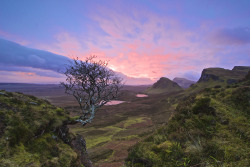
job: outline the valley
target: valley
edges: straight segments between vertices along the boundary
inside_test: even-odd
[[[163,142],[167,140],[165,136],[158,129],[168,129],[174,121],[172,118],[178,117],[179,107],[182,101],[189,99],[194,96],[200,97],[207,96],[204,92],[223,92],[226,87],[231,88],[231,86],[226,84],[228,80],[244,79],[247,70],[237,72],[236,76],[234,71],[232,77],[230,72],[226,71],[228,75],[218,75],[218,69],[214,69],[204,71],[198,83],[193,85],[187,89],[183,89],[177,86],[177,84],[167,79],[161,78],[157,83],[150,87],[149,85],[135,86],[124,86],[120,94],[119,98],[98,110],[92,123],[90,123],[83,127],[81,124],[68,125],[70,133],[83,136],[86,141],[87,150],[90,158],[94,166],[99,167],[117,167],[122,166],[126,163],[129,167],[135,165],[136,163],[145,165],[145,162],[133,158],[140,158],[140,150],[138,150],[138,144],[143,143],[151,138],[157,138],[158,135],[162,139],[154,139]],[[49,101],[55,106],[64,108],[70,115],[73,118],[80,114],[80,109],[77,103],[73,97],[64,93],[64,89],[56,85],[17,84],[0,83],[0,89],[12,92],[20,92],[38,97]],[[154,158],[150,157],[145,157],[151,163],[162,164],[165,160],[160,160],[156,162]],[[170,137],[167,142],[179,141],[181,144],[181,139]],[[213,99],[213,105],[220,105],[222,101],[214,101],[218,99]],[[172,86],[177,89],[168,91]],[[151,145],[157,144],[161,147],[158,143],[151,142]],[[194,135],[192,131],[188,133]],[[209,71],[209,76],[206,72]],[[235,84],[230,84],[234,87]],[[178,123],[175,128],[178,128]],[[171,120],[168,127],[169,120]],[[146,152],[151,150],[144,150]]]
[[[124,103],[113,105],[105,105],[97,112],[93,122],[83,127],[79,124],[69,126],[70,132],[81,135],[85,138],[90,158],[96,166],[121,166],[128,155],[128,149],[139,141],[146,137],[163,124],[167,122],[174,110],[174,108],[168,101],[169,98],[176,96],[181,92],[174,93],[167,95],[168,94],[160,95],[151,95],[147,97],[137,97],[137,95],[141,96],[145,96],[143,93],[148,86],[124,86],[120,96],[117,100],[124,101]],[[79,115],[79,108],[77,103],[73,97],[64,93],[63,89],[57,85],[47,85],[25,84],[0,84],[0,89],[4,89],[8,91],[17,92],[33,95],[40,98],[49,100],[54,105],[65,108],[70,114],[73,117]]]

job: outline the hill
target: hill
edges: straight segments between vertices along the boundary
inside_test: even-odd
[[[245,167],[249,166],[249,156],[250,148],[249,144],[250,136],[249,132],[250,130],[250,83],[250,71],[247,76],[236,84],[232,84],[225,87],[206,88],[199,92],[191,95],[180,100],[175,112],[176,112],[167,124],[163,126],[153,134],[130,149],[129,155],[126,161],[127,166],[238,166]],[[215,69],[221,71],[225,71],[220,69]]]
[[[183,88],[187,88],[191,86],[190,85],[197,83],[194,81],[189,80],[185,78],[179,78],[177,77],[172,80],[177,83],[177,84]]]
[[[68,131],[67,124],[70,120],[69,115],[64,109],[51,105],[48,101],[40,99],[30,95],[25,95],[21,93],[12,93],[1,90],[0,93],[0,162],[1,166],[66,166],[81,166],[81,164],[88,164],[86,151],[86,147],[82,145],[84,140],[81,136],[75,136]]]
[[[232,70],[220,68],[207,68],[203,70],[200,78],[197,83],[192,85],[187,89],[189,93],[193,93],[201,90],[205,88],[220,87],[221,87],[236,83],[240,80],[244,78],[250,70],[250,67],[248,66],[235,66]]]
[[[243,78],[244,78],[248,71],[250,71],[250,67],[242,66],[236,66],[231,70],[220,68],[208,68],[203,70],[202,73],[202,74],[198,82],[198,83],[205,82],[212,80],[215,81],[230,84],[238,82],[236,81]]]
[[[155,83],[150,87],[144,91],[146,92],[144,93],[150,94],[154,94],[167,93],[181,91],[182,89],[178,84],[174,82],[167,78],[163,77],[161,78]]]

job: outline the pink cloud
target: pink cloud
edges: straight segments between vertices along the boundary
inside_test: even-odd
[[[44,83],[49,84],[47,83],[56,84],[64,80],[61,78],[49,77],[37,75],[36,73],[28,72],[23,72],[5,71],[0,71],[1,74],[0,77],[1,82],[16,83],[38,83],[42,84]]]
[[[154,81],[163,76],[173,78],[177,75],[184,75],[185,71],[192,71],[201,72],[203,68],[212,66],[219,61],[215,55],[219,52],[219,48],[212,48],[207,45],[202,43],[203,41],[193,42],[190,38],[198,38],[198,34],[182,28],[181,23],[170,17],[160,17],[150,13],[143,13],[132,11],[134,18],[131,17],[122,13],[118,14],[100,7],[101,12],[105,13],[105,15],[92,15],[92,19],[96,21],[102,30],[109,35],[101,35],[93,29],[89,29],[89,37],[85,38],[79,34],[78,36],[74,36],[69,32],[62,32],[56,35],[54,44],[49,46],[50,51],[70,57],[78,57],[82,59],[90,55],[97,55],[98,59],[109,60],[109,68],[133,78],[148,78]],[[139,20],[142,15],[147,19],[143,22]],[[105,46],[112,46],[109,48],[103,47]]]

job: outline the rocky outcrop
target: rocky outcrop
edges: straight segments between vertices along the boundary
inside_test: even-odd
[[[175,82],[174,82],[167,78],[163,77],[161,78],[157,81],[157,82],[153,84],[152,88],[159,89],[163,89],[171,87],[180,88],[180,86]]]
[[[233,66],[235,67],[231,70],[236,71],[250,71],[250,67],[248,66]]]
[[[244,66],[235,66],[232,70],[220,68],[208,68],[203,70],[200,78],[198,82],[199,83],[203,82],[207,82],[210,81],[210,80],[219,82],[229,84],[237,83],[240,79],[243,79],[248,72],[249,70],[250,72],[250,67]]]
[[[215,81],[218,81],[219,80],[219,76],[217,76],[214,74],[209,73],[209,69],[204,69],[202,72],[200,79],[199,78],[198,83],[203,82],[209,81],[211,79]]]
[[[71,142],[71,147],[81,156],[79,157],[82,164],[86,167],[92,167],[92,163],[90,159],[89,160],[89,156],[86,148],[86,142],[84,138],[80,135],[77,135]]]
[[[86,142],[84,138],[80,135],[78,134],[75,136],[69,133],[69,129],[66,122],[64,122],[66,123],[62,126],[56,129],[58,136],[61,139],[67,144],[70,145],[73,150],[78,154],[78,160],[80,161],[76,163],[81,164],[82,164],[86,167],[92,167],[92,163],[90,159],[87,151]]]

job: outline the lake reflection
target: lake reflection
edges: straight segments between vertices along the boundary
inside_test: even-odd
[[[148,97],[148,95],[144,94],[137,94],[136,97]]]
[[[110,101],[104,105],[115,105],[120,104],[125,102],[126,101],[113,100]]]

